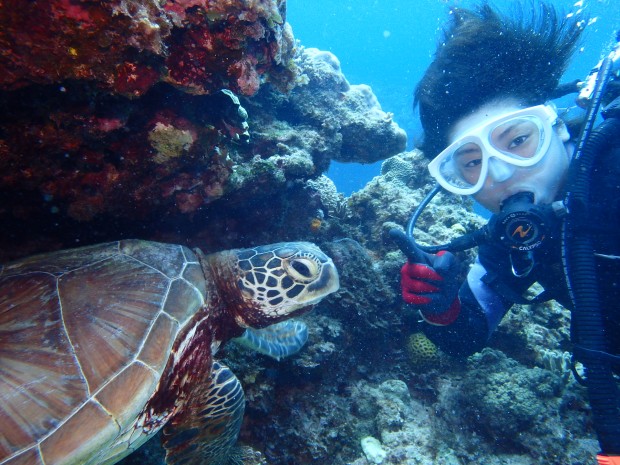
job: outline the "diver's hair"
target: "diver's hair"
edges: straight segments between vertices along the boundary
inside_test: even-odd
[[[447,145],[449,130],[454,123],[487,103],[504,98],[512,98],[526,106],[541,104],[550,98],[568,64],[569,59],[576,48],[583,29],[579,20],[573,17],[560,16],[550,4],[529,2],[513,2],[514,10],[512,16],[503,16],[485,2],[471,10],[454,7],[450,9],[451,19],[437,48],[434,59],[416,88],[414,106],[419,105],[421,123],[424,131],[424,140],[419,146],[426,156],[432,158]],[[531,13],[530,18],[525,17],[524,10]]]

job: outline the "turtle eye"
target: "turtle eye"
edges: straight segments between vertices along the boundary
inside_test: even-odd
[[[284,261],[284,267],[289,275],[295,280],[303,282],[309,282],[315,279],[319,273],[319,266],[315,261],[307,258],[301,258],[297,257]]]

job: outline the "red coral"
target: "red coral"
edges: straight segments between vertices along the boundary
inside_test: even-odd
[[[195,211],[202,205],[203,201],[202,197],[197,193],[191,193],[181,192],[176,194],[175,199],[177,207],[181,213],[191,213]]]
[[[283,33],[284,26],[273,21],[279,9],[274,1],[254,2],[231,2],[227,0],[177,0],[158,3],[145,0],[112,0],[104,2],[86,2],[75,0],[50,0],[46,2],[24,2],[20,0],[4,0],[0,5],[0,43],[4,44],[0,58],[0,88],[15,89],[34,83],[54,83],[69,79],[94,81],[102,88],[132,97],[143,95],[151,86],[166,75],[174,84],[185,87],[192,93],[209,93],[224,87],[250,95],[255,92],[258,75],[278,70],[290,57],[292,38]],[[244,76],[240,83],[236,82],[240,75]],[[273,53],[262,53],[271,49]]]
[[[120,118],[114,118],[94,117],[90,119],[90,124],[95,134],[100,134],[102,135],[123,128],[126,122]]]
[[[4,0],[0,7],[0,41],[3,45],[3,51],[0,55],[0,86],[9,89],[19,88],[32,83],[52,83],[70,79],[97,80],[105,87],[113,74],[114,67],[128,51],[124,41],[120,39],[130,23],[126,17],[114,17],[114,6],[104,2],[76,2],[69,0],[51,0],[47,2],[25,2],[18,0]]]
[[[117,66],[113,89],[118,93],[133,97],[139,97],[148,91],[152,85],[159,81],[159,72],[149,66],[138,63],[125,62]]]
[[[76,21],[81,26],[87,28],[92,28],[94,25],[92,9],[85,9],[83,3],[70,0],[59,0],[59,1],[51,3],[51,8],[56,19],[61,21],[66,19]]]
[[[179,42],[171,47],[169,56],[166,63],[171,81],[177,85],[193,89],[199,93],[205,93],[205,89],[214,90],[229,86],[227,72],[228,64],[237,62],[243,54],[238,48],[231,48],[224,44],[224,33],[211,31],[203,28],[195,28],[188,31]]]
[[[165,3],[164,7],[166,11],[173,13],[177,15],[180,21],[185,21],[187,17],[186,12],[188,10],[195,7],[205,7],[205,0],[170,0]]]
[[[230,75],[236,79],[236,85],[244,95],[254,95],[258,90],[260,86],[260,78],[256,67],[257,61],[256,57],[250,56],[233,64],[229,68]]]

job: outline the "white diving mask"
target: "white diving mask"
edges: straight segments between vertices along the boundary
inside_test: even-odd
[[[530,167],[538,163],[548,151],[552,139],[553,127],[558,117],[552,105],[539,105],[504,114],[476,127],[458,138],[429,163],[428,168],[430,173],[443,188],[455,194],[464,195],[474,194],[482,188],[490,171],[492,176],[496,181],[501,182],[511,177],[515,167]]]

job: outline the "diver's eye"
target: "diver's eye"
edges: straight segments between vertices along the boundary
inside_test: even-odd
[[[464,166],[466,168],[472,168],[477,167],[482,164],[482,159],[480,158],[476,158],[478,159],[471,160],[467,162]]]
[[[297,281],[308,282],[316,278],[319,272],[318,264],[313,260],[305,258],[293,258],[284,262],[284,267],[290,276]]]
[[[513,139],[509,145],[508,149],[513,149],[523,144],[527,141],[528,137],[527,135],[522,135]]]

